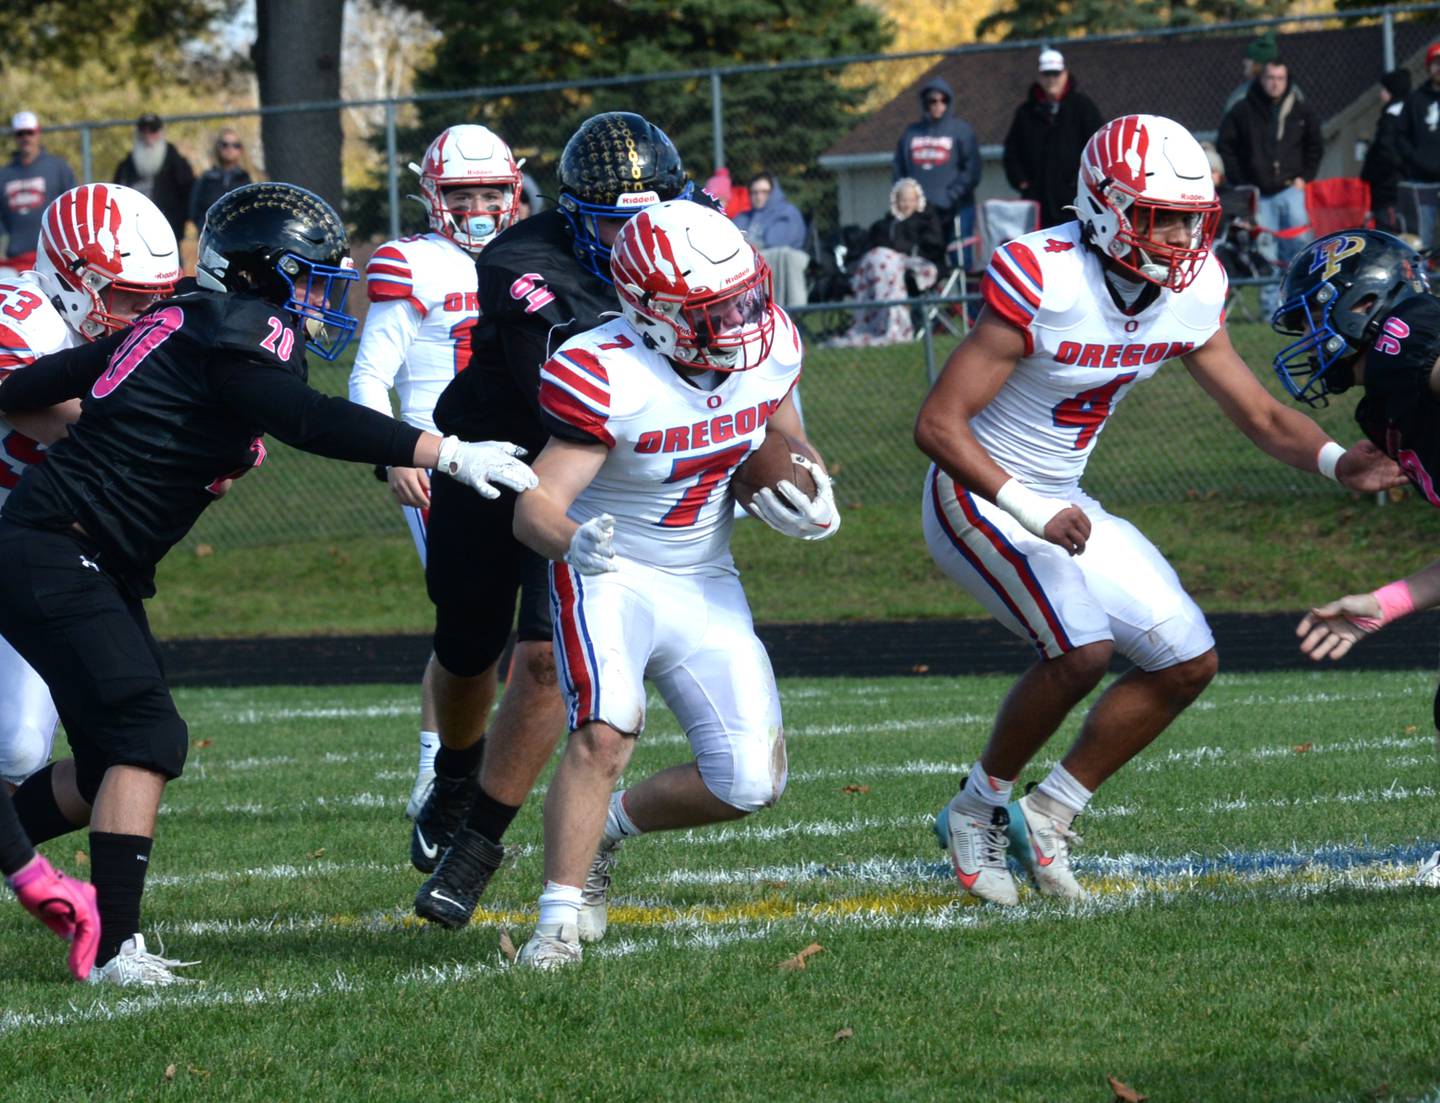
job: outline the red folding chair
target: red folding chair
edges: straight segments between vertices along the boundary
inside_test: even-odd
[[[1311,229],[1317,238],[1342,230],[1374,227],[1374,221],[1371,215],[1369,184],[1359,178],[1337,177],[1311,181],[1306,186],[1306,203]]]

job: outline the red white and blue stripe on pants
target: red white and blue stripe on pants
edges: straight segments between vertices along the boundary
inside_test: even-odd
[[[564,562],[551,562],[550,567],[552,618],[560,661],[558,665],[569,707],[568,718],[569,729],[573,731],[600,717],[600,689],[594,649],[583,605],[584,583],[582,575]]]

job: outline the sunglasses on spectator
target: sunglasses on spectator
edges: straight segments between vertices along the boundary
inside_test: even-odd
[[[216,143],[217,148],[243,148],[242,142],[236,141],[220,141]]]
[[[946,97],[938,95],[927,96],[925,101],[926,105],[941,103],[941,104],[948,103],[948,99]]]
[[[15,137],[31,137],[36,135],[37,131],[33,129],[22,129],[13,132]]]

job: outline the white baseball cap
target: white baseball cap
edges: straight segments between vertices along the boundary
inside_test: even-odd
[[[1066,69],[1064,58],[1059,51],[1052,48],[1046,48],[1040,52],[1038,68],[1040,72],[1057,72]]]
[[[12,132],[24,130],[39,130],[39,124],[37,116],[32,111],[21,111],[12,116]]]

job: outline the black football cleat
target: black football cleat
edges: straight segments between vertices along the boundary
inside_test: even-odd
[[[423,873],[432,873],[439,863],[442,855],[463,820],[479,790],[478,780],[473,776],[457,779],[437,775],[433,785],[412,826],[410,856],[413,867]]]
[[[417,893],[415,904],[416,915],[454,930],[468,924],[490,879],[502,862],[504,849],[470,827],[462,827],[457,831],[434,872]]]

